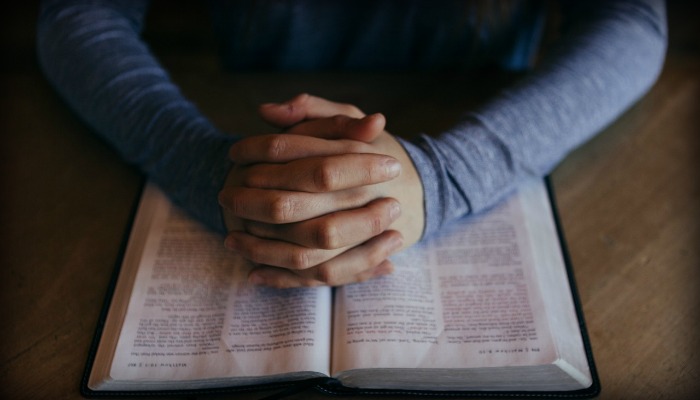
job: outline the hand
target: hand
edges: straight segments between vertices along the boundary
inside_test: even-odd
[[[365,117],[357,108],[303,95],[281,105],[268,104],[261,107],[261,113],[266,120],[278,126],[296,125],[284,135],[269,135],[245,139],[232,147],[231,154],[238,167],[230,176],[230,183],[222,193],[220,202],[233,211],[225,213],[230,227],[235,223],[234,216],[251,219],[244,224],[248,233],[235,229],[227,239],[227,245],[237,250],[245,257],[255,262],[289,268],[290,270],[267,267],[258,268],[251,275],[251,281],[262,277],[262,283],[281,287],[322,284],[344,284],[391,272],[392,265],[386,259],[392,252],[418,240],[423,229],[422,190],[416,172],[401,146],[383,130],[384,120],[381,115]],[[381,152],[397,154],[404,165],[410,166],[413,174],[403,174],[398,180],[404,182],[392,188],[401,187],[413,177],[412,190],[392,191],[408,201],[407,195],[417,193],[417,211],[412,218],[401,217],[397,222],[400,229],[408,232],[409,242],[403,240],[397,231],[384,231],[398,216],[399,209],[396,201],[385,197],[392,187],[385,184],[398,172],[396,159],[381,155]],[[374,142],[365,144],[349,140],[326,140],[339,137],[350,137]],[[358,118],[339,116],[326,118],[342,111]],[[308,118],[323,118],[301,123]]]
[[[291,270],[260,268],[251,274],[251,281],[263,276],[263,284],[282,287],[324,284],[338,285],[366,279],[391,272],[391,263],[385,259],[404,243],[397,231],[384,231],[400,215],[400,204],[392,199],[375,199],[375,195],[366,190],[367,186],[394,178],[400,173],[400,163],[391,157],[369,153],[369,147],[353,140],[330,140],[289,134],[269,135],[245,139],[232,147],[231,152],[236,164],[220,197],[228,227],[233,228],[225,244],[252,262],[287,268]],[[347,122],[337,131],[373,138],[383,131],[384,119],[380,115],[356,120],[344,116],[334,119]]]
[[[404,235],[404,247],[408,247],[418,241],[422,235],[424,224],[423,190],[421,181],[411,159],[398,141],[384,129],[386,121],[380,113],[366,117],[363,112],[353,105],[337,103],[307,94],[301,94],[287,102],[278,104],[274,103],[263,104],[260,108],[260,114],[266,122],[281,128],[287,128],[286,133],[317,138],[336,139],[335,144],[351,139],[361,141],[366,143],[351,142],[359,147],[348,152],[370,153],[390,156],[401,164],[401,175],[396,179],[383,181],[379,184],[363,187],[376,197],[393,198],[399,200],[404,211],[399,219],[390,226]],[[282,162],[298,154],[297,150],[287,147],[282,150],[277,149],[275,157],[265,157],[265,162]],[[356,179],[368,173],[367,167],[361,164],[353,165],[345,164],[348,174],[354,173]],[[279,181],[278,185],[286,181],[284,168],[280,168],[268,174],[266,179]],[[232,147],[232,152],[243,157],[250,149],[239,143]],[[263,182],[257,182],[256,187],[264,187]],[[275,184],[268,184],[268,188],[275,187]],[[260,140],[260,136],[251,140]],[[334,175],[329,170],[328,175]]]

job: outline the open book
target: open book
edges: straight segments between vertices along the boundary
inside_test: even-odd
[[[584,329],[545,183],[534,180],[489,213],[454,224],[440,235],[394,256],[395,272],[390,276],[337,288],[322,287],[281,290],[247,285],[248,265],[222,246],[222,238],[205,230],[172,205],[153,185],[146,185],[103,324],[99,326],[83,384],[83,394],[90,397],[117,392],[152,392],[262,389],[312,383],[320,389],[340,393],[403,393],[422,390],[427,394],[488,391],[492,394],[546,393],[581,397],[598,393],[598,382]]]

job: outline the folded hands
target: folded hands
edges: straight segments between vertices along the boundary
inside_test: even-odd
[[[380,114],[367,116],[356,107],[302,94],[286,102],[265,104],[260,107],[261,117],[273,126],[283,129],[283,133],[255,136],[241,140],[232,146],[229,153],[234,165],[219,196],[229,234],[226,238],[225,245],[256,265],[249,278],[252,283],[276,287],[287,287],[348,284],[387,274],[394,270],[388,256],[420,240],[424,224],[423,189],[415,167],[399,142],[384,130],[386,119]]]

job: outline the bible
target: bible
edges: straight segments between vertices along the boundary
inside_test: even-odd
[[[221,237],[205,229],[173,205],[154,185],[146,184],[98,326],[81,386],[84,397],[138,394],[179,395],[309,387],[333,394],[398,394],[500,396],[528,395],[590,397],[597,395],[599,384],[572,275],[546,180],[533,180],[488,212],[452,224],[444,231],[392,257],[396,272],[377,279],[336,288],[327,287],[280,289],[253,286],[246,282],[250,266],[223,247]]]

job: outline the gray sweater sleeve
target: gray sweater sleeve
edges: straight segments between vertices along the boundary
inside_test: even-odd
[[[506,90],[482,107],[468,114],[452,129],[436,137],[423,136],[417,141],[404,144],[415,164],[424,185],[426,214],[424,237],[433,233],[452,220],[487,209],[513,190],[527,177],[545,175],[572,150],[609,124],[649,89],[658,76],[664,61],[667,39],[664,1],[650,0],[646,1],[620,1],[578,2],[571,5],[566,31],[557,44],[523,82]]]
[[[38,22],[37,49],[40,63],[47,78],[72,108],[99,134],[119,151],[125,160],[138,166],[178,204],[184,207],[211,228],[221,232],[224,228],[216,196],[230,167],[227,155],[228,148],[235,138],[218,131],[179,91],[139,37],[148,1],[85,1],[57,2],[45,1],[42,5]]]

